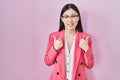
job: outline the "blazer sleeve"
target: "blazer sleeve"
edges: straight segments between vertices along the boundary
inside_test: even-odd
[[[51,33],[49,36],[49,37],[46,51],[44,59],[45,64],[49,66],[52,66],[50,65],[54,64],[57,54],[57,53],[53,47],[53,42],[54,44],[53,39],[53,37]]]
[[[94,66],[94,59],[92,51],[92,45],[91,36],[90,38],[89,36],[88,41],[89,48],[87,52],[84,52],[84,54],[85,66],[90,69],[91,68]]]

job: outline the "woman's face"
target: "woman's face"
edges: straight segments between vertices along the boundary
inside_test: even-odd
[[[79,20],[79,16],[77,12],[74,10],[70,8],[71,9],[66,10],[63,14],[61,18],[61,19],[65,26],[65,29],[70,30],[74,30],[75,29],[77,25]]]

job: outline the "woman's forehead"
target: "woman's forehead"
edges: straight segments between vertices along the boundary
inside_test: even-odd
[[[71,8],[67,10],[62,14],[64,15],[68,15],[77,14],[77,12],[73,9]]]

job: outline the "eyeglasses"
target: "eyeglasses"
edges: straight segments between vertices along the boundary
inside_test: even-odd
[[[61,17],[67,20],[70,19],[68,18],[74,19],[79,16],[77,15],[72,15],[70,16],[66,15]]]

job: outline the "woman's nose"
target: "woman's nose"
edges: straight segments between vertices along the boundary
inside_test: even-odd
[[[69,16],[68,21],[72,21],[72,17],[70,17]]]

